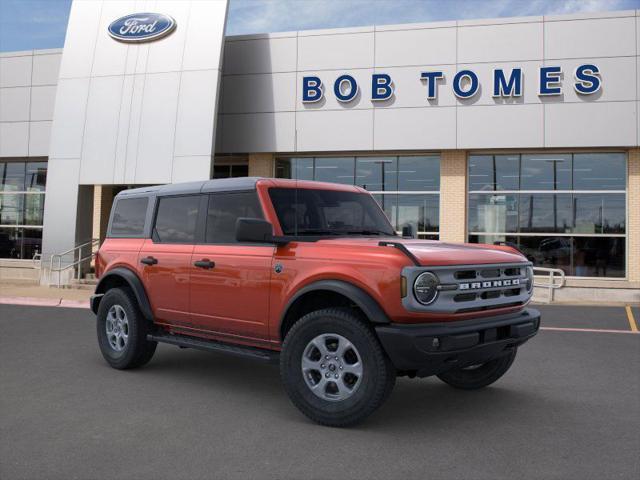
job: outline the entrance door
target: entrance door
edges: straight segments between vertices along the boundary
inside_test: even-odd
[[[155,319],[160,323],[190,326],[189,305],[189,278],[191,267],[191,258],[194,247],[199,206],[201,195],[164,196],[158,199],[158,204],[152,239],[147,239],[139,253],[138,261],[142,280],[149,298]]]
[[[240,244],[235,241],[235,221],[240,217],[263,218],[262,211],[255,191],[215,193],[209,196],[204,244],[195,245],[192,256],[190,280],[192,320],[195,326],[231,339],[243,338],[251,342],[268,341],[268,315],[271,266],[274,250],[274,245]]]

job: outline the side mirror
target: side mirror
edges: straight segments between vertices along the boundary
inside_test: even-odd
[[[236,241],[244,243],[269,243],[273,241],[272,225],[267,220],[252,218],[241,218],[236,219]]]

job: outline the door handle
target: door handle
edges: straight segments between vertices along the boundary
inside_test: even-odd
[[[213,262],[207,259],[203,259],[203,260],[196,261],[194,262],[194,266],[199,267],[197,268],[211,269],[215,267],[215,262]]]
[[[149,265],[149,266],[154,265],[158,263],[158,260],[155,258],[151,256],[149,256],[147,257],[140,260],[140,261],[142,264]]]

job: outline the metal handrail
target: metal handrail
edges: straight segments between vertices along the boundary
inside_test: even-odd
[[[49,285],[51,285],[51,276],[53,272],[57,272],[57,287],[60,288],[61,284],[61,273],[71,268],[78,266],[77,271],[77,279],[80,280],[82,269],[82,264],[86,261],[92,259],[96,254],[94,247],[99,245],[100,239],[92,239],[77,245],[73,248],[61,253],[51,255],[49,263]],[[68,265],[62,266],[62,257],[73,253],[74,257],[74,261]],[[83,249],[88,246],[91,246],[91,250],[90,254],[83,257],[82,254]],[[57,268],[54,269],[54,258],[57,262]],[[76,261],[76,251],[78,259]]]
[[[34,270],[35,269],[41,269],[42,254],[40,253],[35,253],[32,258],[32,262]]]
[[[560,269],[541,267],[537,267],[533,266],[534,276],[534,287],[548,288],[548,292],[547,303],[551,303],[554,298],[554,290],[564,287],[566,280],[564,271]],[[540,283],[535,281],[535,276],[538,271],[542,274],[547,274],[548,283]],[[558,283],[554,282],[557,278]]]

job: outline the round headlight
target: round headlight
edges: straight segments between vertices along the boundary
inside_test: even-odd
[[[438,293],[439,278],[431,272],[424,272],[417,277],[413,288],[416,299],[423,305],[428,305],[434,302]]]
[[[529,266],[527,267],[526,268],[526,284],[527,292],[530,293],[533,291],[534,281],[533,267]]]

